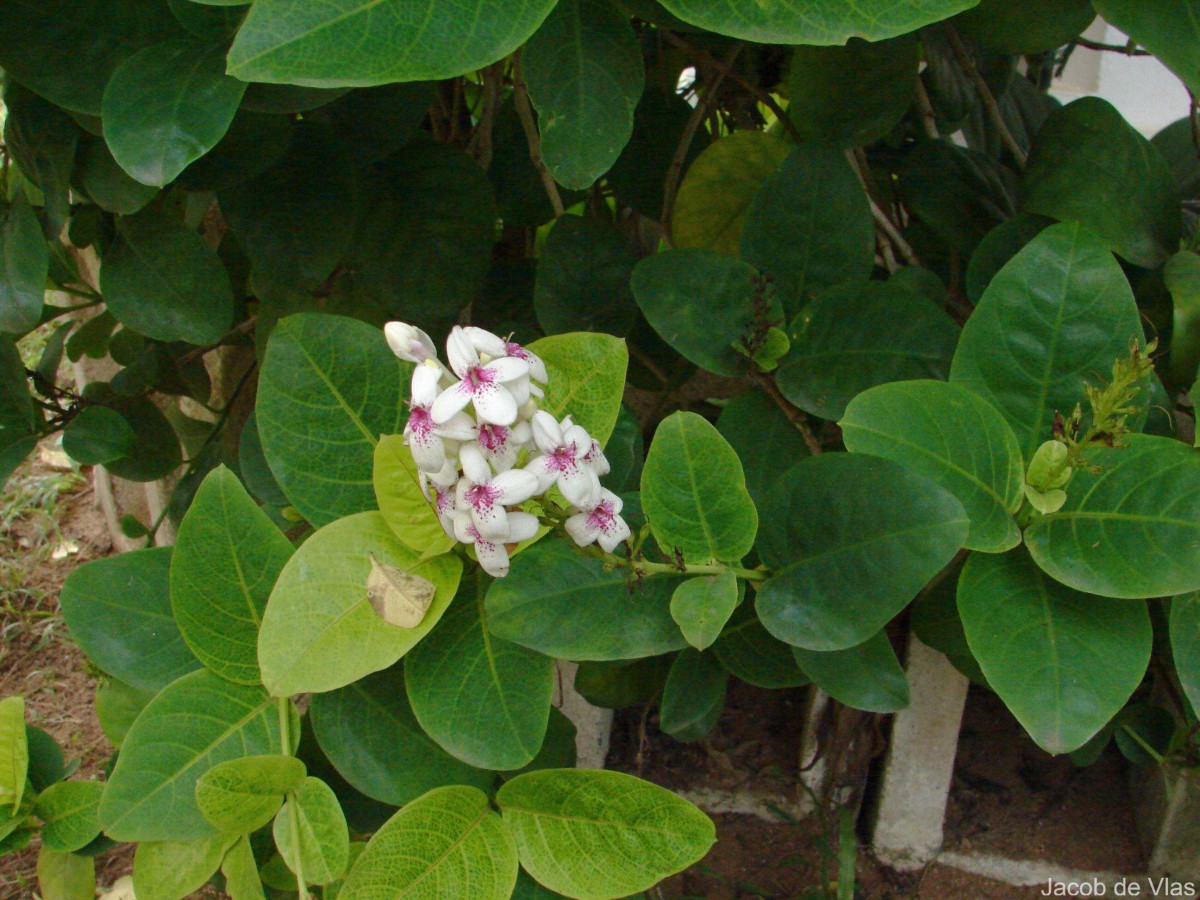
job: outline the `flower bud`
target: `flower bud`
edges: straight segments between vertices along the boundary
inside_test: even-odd
[[[384,325],[384,331],[389,347],[399,358],[419,364],[430,359],[437,360],[437,351],[429,335],[417,327],[398,321],[393,321]]]

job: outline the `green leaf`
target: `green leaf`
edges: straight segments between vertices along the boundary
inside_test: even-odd
[[[548,334],[560,334],[573,331],[592,331],[620,335],[627,334],[634,324],[636,309],[628,284],[636,259],[628,240],[619,230],[596,219],[567,215],[556,221],[547,238],[538,263],[534,300],[538,322]]]
[[[768,3],[740,4],[725,0],[662,0],[664,7],[685,21],[708,30],[755,42],[828,45],[843,44],[853,36],[875,41],[914,31],[922,26],[947,18],[975,4],[979,0],[862,0],[853,4],[795,3]]]
[[[1019,55],[1036,54],[1060,48],[1081,34],[1095,19],[1096,11],[1091,0],[1026,0],[1018,5],[1005,0],[981,0],[980,4],[956,16],[953,23],[966,37],[987,48],[1003,54]]]
[[[89,900],[96,895],[95,863],[92,858],[70,853],[60,853],[42,849],[38,856],[37,867],[38,884],[42,900]]]
[[[233,37],[249,6],[242,0],[233,0],[235,2],[205,3],[200,0],[168,0],[168,6],[179,23],[190,33],[204,40],[227,40]]]
[[[52,785],[40,794],[33,811],[43,822],[41,837],[43,847],[56,852],[73,852],[81,849],[98,836],[101,830],[96,814],[104,787],[103,783],[96,781],[61,781]]]
[[[119,749],[129,729],[147,703],[153,698],[155,691],[141,690],[114,678],[108,678],[97,687],[94,705],[96,715],[104,735],[115,748]]]
[[[986,686],[986,679],[969,647],[958,610],[956,598],[958,577],[961,571],[961,566],[951,568],[932,590],[923,591],[910,609],[909,618],[911,631],[926,645],[944,654],[959,672],[976,684]]]
[[[332,789],[320,779],[307,777],[297,791],[289,796],[274,823],[273,835],[280,854],[291,870],[302,872],[306,883],[322,885],[337,880],[345,873],[349,858],[349,834],[344,814]]]
[[[84,396],[119,413],[138,436],[137,442],[133,445],[129,455],[111,461],[105,465],[112,475],[126,480],[143,482],[158,480],[172,473],[182,462],[178,435],[158,406],[146,396],[125,397],[112,393],[110,387],[94,381],[87,389],[103,385],[95,397]]]
[[[198,659],[218,675],[241,684],[259,684],[260,678],[257,657],[257,640],[263,612],[273,586],[294,548],[246,492],[234,474],[222,465],[207,474],[179,527],[170,573],[172,611],[182,636]]]
[[[192,164],[180,174],[176,182],[186,190],[223,192],[249,181],[274,166],[285,156],[295,135],[297,122],[292,116],[260,113],[247,110],[244,102],[222,139],[206,154]],[[290,229],[301,223],[287,223]],[[196,0],[178,0],[190,4]],[[274,202],[281,202],[281,198],[272,198]]]
[[[1157,149],[1143,137],[1107,102],[1093,96],[1072,102],[1050,117],[1039,132],[1022,183],[1022,209],[1064,221],[1083,223],[1103,239],[1106,246],[1136,265],[1155,269],[1177,250],[1181,231],[1180,198],[1169,168]]]
[[[269,823],[281,807],[284,795],[293,792],[304,782],[307,773],[304,763],[292,756],[276,755],[262,755],[231,759],[209,769],[198,778],[195,785],[195,801],[205,820],[220,832],[231,834],[249,834]]]
[[[356,212],[356,182],[347,152],[327,124],[306,121],[295,128],[290,148],[275,165],[252,178],[221,191],[218,196],[222,212],[250,260],[255,284],[277,289],[310,291],[328,279],[352,242]]]
[[[606,334],[571,333],[543,338],[528,345],[528,349],[539,356],[546,364],[549,380],[540,408],[559,418],[569,415],[603,446],[613,432],[620,409],[628,363],[628,351],[622,339]]]
[[[431,635],[408,654],[405,660],[405,682],[413,712],[423,728],[446,752],[471,765],[484,769],[511,770],[523,767],[536,756],[545,738],[554,686],[554,664],[548,657],[493,636],[488,632],[483,597],[484,584],[467,584]]]
[[[421,125],[434,99],[434,85],[428,82],[409,82],[354,90],[330,104],[325,112],[338,136],[343,140],[346,150],[356,165],[371,165],[385,159],[421,134]]]
[[[181,223],[153,210],[145,210],[137,215],[120,219],[120,239],[105,256],[100,274],[100,288],[109,309],[123,325],[144,336],[164,341],[183,341],[199,345],[216,343],[232,324],[234,301],[228,275],[219,259],[198,234]]]
[[[1187,88],[1194,93],[1200,92],[1200,52],[1197,48],[1200,37],[1200,25],[1193,0],[1167,0],[1148,6],[1132,0],[1093,0],[1094,8],[1105,20],[1148,50],[1181,79]]]
[[[779,478],[796,462],[810,455],[798,430],[764,393],[757,391],[747,391],[731,399],[722,411],[716,423],[717,429],[733,448],[741,461],[745,476],[747,489],[757,507],[765,503]]]
[[[874,265],[875,226],[865,193],[842,152],[830,146],[808,142],[797,147],[765,181],[749,209],[741,234],[740,247],[743,259],[778,282],[785,294],[787,312],[794,316],[812,292],[852,279],[868,280]]]
[[[83,465],[102,465],[129,455],[137,441],[137,436],[126,420],[114,410],[101,406],[90,406],[84,408],[64,429],[62,440],[63,451],[74,460]]]
[[[407,700],[403,667],[395,666],[366,677],[335,691],[315,695],[312,700],[311,713],[314,733],[321,748],[337,770],[352,786],[368,796],[394,806],[402,806],[434,788],[449,784],[467,784],[483,789],[491,788],[495,774],[474,768],[454,758],[443,750],[422,730]]]
[[[3,136],[10,158],[15,161],[21,174],[41,190],[43,202],[44,234],[51,236],[57,235],[69,216],[71,180],[81,129],[64,111],[22,88],[20,84],[10,80],[5,84],[3,97],[7,110]]]
[[[217,834],[195,840],[179,841],[150,841],[139,843],[134,857],[133,884],[138,900],[182,900],[201,888],[219,868],[226,851],[234,841],[233,836]]]
[[[475,787],[449,786],[433,790],[406,805],[375,833],[354,865],[338,896],[338,900],[387,900],[398,896],[459,897],[481,900],[508,900],[516,883],[519,864],[513,838],[498,815],[490,809],[487,796]]]
[[[880,631],[859,645],[836,651],[820,652],[794,647],[793,652],[797,664],[816,685],[837,701],[853,708],[880,713],[892,713],[906,708],[910,702],[910,693],[905,674],[885,633]]]
[[[246,419],[238,443],[238,468],[240,475],[248,490],[259,500],[269,506],[288,506],[288,499],[279,486],[266,461],[257,424],[257,414],[253,410]]]
[[[616,709],[648,703],[655,699],[661,691],[674,658],[672,654],[627,661],[593,662],[580,662],[574,678],[573,688],[590,704],[609,709]]]
[[[204,818],[195,799],[195,783],[206,771],[225,760],[277,752],[280,747],[279,718],[275,701],[261,689],[229,683],[204,669],[181,677],[152,699],[130,729],[101,801],[98,818],[105,833],[117,841],[191,841],[212,834],[214,829]]]
[[[66,578],[60,600],[64,617],[73,639],[88,658],[107,673],[136,688],[157,691],[200,665],[183,641],[172,615],[169,592],[169,573],[172,549],[167,547],[138,550],[91,562],[77,568]]]
[[[49,265],[49,255],[40,224],[23,190],[19,189],[0,224],[0,332],[23,334],[37,326],[41,318],[45,286]]]
[[[963,331],[951,370],[951,381],[981,396],[1005,416],[1018,438],[1024,458],[1031,459],[1039,444],[1050,438],[1053,419],[1057,411],[1067,415],[1083,397],[1086,382],[1110,372],[1114,360],[1127,355],[1130,341],[1143,333],[1133,295],[1119,265],[1098,238],[1078,223],[1049,226],[1028,244],[992,280]]]
[[[19,810],[25,790],[29,759],[28,744],[24,717],[25,705],[22,696],[13,696],[0,701],[0,806],[8,806],[14,814]]]
[[[1191,594],[1173,598],[1170,602],[1169,625],[1169,637],[1174,666],[1184,693],[1193,710],[1200,709],[1200,595]]]
[[[742,350],[756,326],[782,324],[784,311],[778,300],[766,285],[760,273],[749,264],[717,252],[696,249],[669,251],[644,258],[633,270],[632,290],[639,306],[654,330],[675,350],[690,361],[713,373],[737,378],[746,370],[748,362]]]
[[[491,186],[481,168],[465,152],[424,137],[413,142],[377,166],[362,188],[368,204],[359,224],[351,252],[354,283],[379,311],[374,321],[396,318],[419,323],[429,331],[439,322],[448,330],[459,309],[476,299],[486,276],[495,239],[496,213]]]
[[[1162,275],[1166,286],[1171,295],[1173,310],[1173,325],[1170,343],[1169,372],[1170,380],[1177,385],[1190,386],[1200,368],[1200,256],[1190,251],[1181,251],[1170,258],[1163,268]]]
[[[529,38],[554,6],[553,0],[511,0],[502,4],[485,0],[473,0],[466,6],[445,4],[436,0],[340,0],[298,9],[288,0],[258,0],[245,20],[229,53],[228,71],[232,76],[248,81],[316,86],[367,86],[402,81],[444,79],[477,70],[510,54]]]
[[[664,686],[660,707],[660,726],[663,731],[682,742],[695,742],[704,739],[711,731],[724,708],[728,674],[715,655],[699,652],[692,648],[686,648],[675,657]]]
[[[1123,439],[1124,447],[1099,449],[1088,458],[1101,472],[1077,471],[1067,487],[1067,501],[1060,511],[1036,519],[1026,532],[1026,542],[1035,562],[1050,576],[1075,589],[1108,597],[1147,598],[1180,594],[1200,589],[1200,451],[1169,438],[1131,434]]]
[[[968,643],[988,682],[1039,746],[1051,753],[1065,753],[1080,748],[1118,712],[1141,681],[1149,661],[1152,639],[1150,619],[1145,604],[1117,601],[1079,593],[1048,578],[1021,549],[1002,555],[970,555],[958,583],[958,606]]]
[[[622,493],[634,490],[639,482],[645,456],[644,441],[640,424],[626,406],[622,405],[618,415],[617,423],[605,447],[605,455],[611,467],[609,474],[601,478],[601,485],[616,493]]]
[[[758,525],[758,515],[746,488],[741,463],[736,453],[712,425],[695,413],[677,412],[660,423],[650,447],[642,475],[642,506],[658,544],[669,557],[678,548],[687,560],[704,562],[708,560],[739,561],[753,547]]]
[[[644,87],[645,75],[640,42],[628,18],[608,0],[560,0],[522,50],[521,67],[528,86],[529,97],[538,112],[543,160],[556,181],[569,189],[587,189],[613,165],[631,136],[635,109]]]
[[[739,602],[738,580],[733,573],[727,571],[719,575],[692,578],[680,584],[673,593],[671,600],[671,614],[692,647],[704,651],[715,642]]]
[[[434,556],[448,551],[455,543],[442,526],[433,506],[421,491],[417,467],[403,435],[383,435],[375,448],[373,481],[379,509],[388,525],[404,544],[423,556]]]
[[[693,110],[687,101],[674,92],[675,85],[655,84],[652,79],[635,110],[632,136],[621,155],[607,174],[606,179],[620,201],[654,220],[660,219],[664,200],[663,195],[666,176]],[[695,133],[684,162],[684,172],[709,144],[712,138],[702,127]]]
[[[745,682],[760,688],[773,689],[799,687],[809,683],[809,679],[798,669],[790,646],[776,639],[762,626],[751,603],[743,603],[734,613],[730,622],[711,649],[728,672]]]
[[[379,512],[369,512],[346,517],[316,531],[291,557],[277,580],[264,614],[259,637],[259,663],[264,683],[274,696],[333,690],[395,663],[432,629],[452,601],[463,566],[457,557],[445,555],[421,562],[418,555],[397,539]],[[397,567],[431,581],[437,590],[423,621],[413,629],[383,623],[368,601],[366,585],[371,568],[371,554],[379,563]]]
[[[617,660],[659,655],[683,647],[687,643],[669,614],[669,598],[680,579],[654,577],[631,583],[626,571],[619,569],[606,571],[602,561],[576,553],[562,540],[542,540],[515,558],[509,575],[492,583],[485,600],[488,628],[493,635],[561,660]]]
[[[737,256],[744,222],[754,200],[768,178],[788,156],[793,148],[782,139],[760,131],[746,130],[734,132],[715,142],[701,154],[689,168],[678,191],[673,212],[673,241],[678,249],[706,249]]]
[[[1023,213],[994,227],[980,242],[972,254],[967,267],[965,284],[968,300],[974,305],[978,304],[992,280],[1013,257],[1048,226],[1052,221],[1041,216]]]
[[[221,864],[221,871],[225,879],[225,889],[232,900],[265,900],[265,895],[250,840],[248,836],[241,836],[227,852]]]
[[[1019,544],[1022,536],[1013,516],[1023,500],[1024,465],[1017,439],[1005,419],[989,404],[960,386],[931,380],[887,384],[870,389],[852,400],[839,423],[847,449],[888,459],[922,475],[949,491],[961,502],[972,522],[964,547],[989,552],[1001,552]]]
[[[401,434],[407,413],[403,405],[412,365],[394,357],[381,331],[351,319],[304,312],[281,320],[271,336],[259,382],[257,410],[259,432],[267,460],[284,493],[308,521],[319,527],[343,516],[375,508],[375,495],[372,478],[375,445],[380,434]]]
[[[25,728],[29,760],[27,771],[28,782],[33,791],[41,792],[70,775],[64,760],[62,748],[58,744],[47,732],[27,724]]]
[[[886,382],[947,377],[959,332],[953,320],[932,302],[895,283],[862,282],[843,285],[826,291],[804,308],[790,327],[791,349],[776,372],[779,389],[791,403],[823,419],[838,420],[844,413],[847,402],[864,390]]]
[[[502,786],[495,799],[515,840],[522,867],[544,886],[567,896],[592,900],[623,897],[645,889],[702,859],[717,838],[712,821],[696,807],[664,788],[621,773],[602,770],[548,770],[522,775]]]
[[[129,57],[118,67],[105,88],[102,107],[105,139],[117,163],[139,183],[160,187],[170,184],[188,165],[214,147],[227,131],[247,85],[224,74],[224,46],[187,39],[175,39],[147,48]]]
[[[794,646],[816,651],[846,650],[864,642],[890,621],[963,546],[970,522],[957,498],[922,476],[889,461],[859,454],[827,454],[802,461],[789,471],[763,509],[763,526],[757,548],[774,575],[758,587],[756,607],[761,623],[776,637]],[[799,516],[796,510],[822,510],[821,516]]]
[[[89,140],[79,159],[77,177],[87,195],[104,211],[127,215],[138,212],[151,202],[159,193],[158,188],[142,184],[134,179],[117,163],[103,138]],[[72,229],[76,221],[73,217]]]
[[[855,38],[842,46],[799,46],[794,48],[788,72],[788,115],[804,139],[824,141],[842,147],[855,147],[868,145],[888,135],[899,122],[914,100],[921,45],[914,34],[906,34],[891,40],[870,43]]]

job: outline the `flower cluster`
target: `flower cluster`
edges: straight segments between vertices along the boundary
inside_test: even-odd
[[[609,472],[609,464],[597,442],[568,416],[560,421],[538,406],[548,379],[544,361],[522,346],[477,327],[454,327],[446,343],[448,369],[439,359],[430,337],[420,329],[398,321],[384,326],[389,345],[398,357],[415,363],[409,417],[404,433],[417,467],[423,491],[434,504],[444,530],[457,541],[473,545],[480,564],[493,577],[508,574],[510,546],[534,536],[540,523],[537,517],[516,507],[556,486],[570,506],[570,515],[563,524],[567,533],[580,547],[597,543],[609,553],[631,533],[621,516],[622,500],[600,485],[599,478]]]

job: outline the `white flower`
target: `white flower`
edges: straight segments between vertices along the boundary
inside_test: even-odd
[[[598,442],[593,439],[590,448],[583,458],[583,461],[600,477],[609,474],[611,467]]]
[[[457,484],[455,498],[456,507],[469,511],[473,526],[485,540],[508,540],[510,515],[504,506],[520,504],[537,492],[538,482],[535,476],[523,470],[512,470],[493,475],[478,445],[468,443],[461,447],[459,460],[465,475]]]
[[[606,489],[601,489],[599,501],[595,504],[584,508],[577,514],[567,519],[564,526],[568,533],[579,546],[587,546],[597,541],[602,549],[611,553],[618,544],[630,537],[632,531],[620,515],[624,502],[616,495]]]
[[[446,465],[445,446],[430,413],[431,406],[439,394],[440,368],[421,364],[414,371],[412,381],[411,411],[403,434],[419,470],[428,473],[437,473]]]
[[[484,570],[494,577],[503,577],[508,574],[510,566],[509,552],[506,544],[515,544],[534,537],[538,529],[538,519],[533,515],[521,512],[509,512],[506,534],[501,537],[490,539],[482,535],[469,516],[460,510],[454,515],[455,535],[460,542],[474,545],[477,559]]]
[[[398,321],[393,321],[384,325],[384,334],[390,348],[399,358],[419,364],[429,359],[436,360],[437,356],[435,345],[429,335],[417,327]]]
[[[475,439],[483,452],[485,458],[495,472],[511,470],[521,449],[531,441],[532,434],[529,425],[524,422],[517,422],[513,427],[485,424],[480,424],[476,429]]]
[[[506,385],[528,376],[530,367],[524,360],[508,357],[497,358],[485,364],[480,359],[480,352],[466,330],[456,326],[452,331],[447,342],[447,352],[451,367],[460,380],[440,394],[431,406],[431,419],[436,424],[444,423],[472,403],[479,419],[491,424],[507,426],[516,422],[519,403]]]
[[[530,377],[543,385],[548,383],[548,374],[543,360],[539,357],[518,343],[508,340],[505,344],[505,352],[507,356],[523,360],[528,364]]]
[[[524,469],[537,477],[539,494],[556,483],[569,503],[579,507],[587,507],[597,502],[601,490],[597,472],[583,461],[594,445],[592,439],[582,427],[571,423],[569,417],[561,425],[546,411],[538,411],[534,416],[532,424],[534,440],[542,454],[531,461]]]

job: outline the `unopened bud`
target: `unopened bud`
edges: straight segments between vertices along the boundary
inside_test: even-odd
[[[437,352],[433,342],[427,333],[412,325],[394,320],[384,326],[385,337],[391,350],[400,358],[418,364],[437,357]]]

